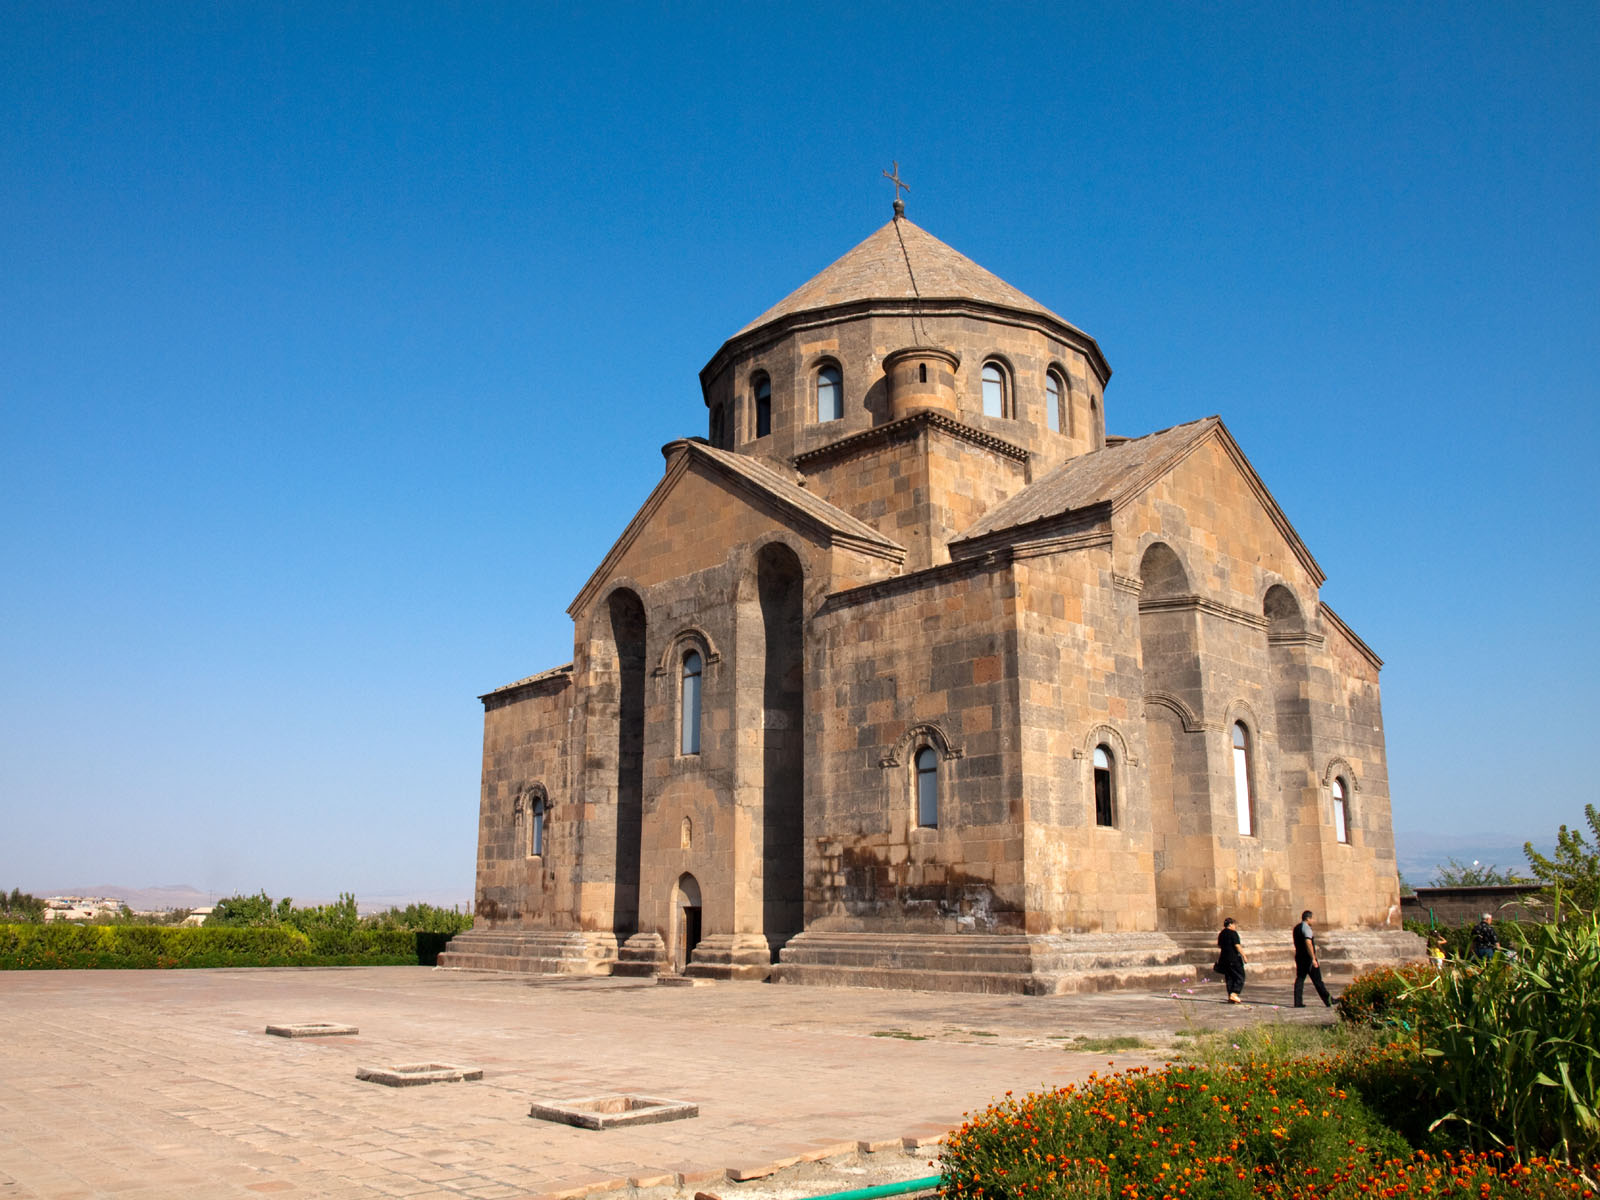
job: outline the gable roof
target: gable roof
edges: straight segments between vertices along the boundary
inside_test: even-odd
[[[609,576],[613,565],[633,542],[683,474],[696,464],[705,466],[731,486],[755,500],[771,504],[828,545],[839,544],[900,564],[906,556],[906,548],[852,515],[817,496],[753,458],[714,448],[696,438],[675,441],[662,448],[668,465],[661,480],[566,610],[573,616]]]
[[[1292,550],[1319,586],[1327,577],[1218,415],[1209,417],[1108,445],[1104,449],[1075,457],[982,516],[952,544],[1002,537],[1004,533],[1098,505],[1109,505],[1114,512],[1139,495],[1209,439],[1218,440]]]
[[[909,221],[900,217],[886,224],[825,269],[733,335],[735,339],[755,329],[796,313],[866,300],[975,300],[1039,315],[1072,329],[1069,322]]]

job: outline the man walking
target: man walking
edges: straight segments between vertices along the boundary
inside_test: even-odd
[[[1473,954],[1481,963],[1493,959],[1498,950],[1498,936],[1493,927],[1493,913],[1486,912],[1481,915],[1481,919],[1473,928],[1470,935]]]
[[[1301,920],[1294,928],[1292,933],[1296,966],[1296,978],[1294,988],[1294,1008],[1304,1007],[1303,996],[1304,982],[1309,975],[1325,1006],[1331,1006],[1331,999],[1321,977],[1319,958],[1316,951],[1314,931],[1310,923],[1314,915],[1312,911],[1307,910],[1301,913]]]

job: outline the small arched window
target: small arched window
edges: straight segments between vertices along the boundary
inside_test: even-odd
[[[1104,447],[1104,436],[1100,410],[1097,398],[1092,395],[1089,398],[1089,436],[1092,447]]]
[[[764,374],[757,377],[754,387],[755,425],[755,438],[767,437],[771,432],[771,387],[769,378]]]
[[[723,443],[725,422],[723,406],[719,403],[712,407],[710,417],[709,440],[712,446],[723,449]]]
[[[684,655],[682,670],[680,718],[681,730],[681,754],[686,755],[698,755],[701,749],[701,715],[702,659],[698,651],[690,650]]]
[[[1108,747],[1103,744],[1096,747],[1093,754],[1093,774],[1095,809],[1095,819],[1098,826],[1111,827],[1115,825],[1115,793],[1114,760]]]
[[[1336,840],[1341,843],[1350,842],[1349,824],[1348,792],[1343,778],[1335,777],[1332,782],[1333,812]]]
[[[828,422],[843,419],[842,375],[837,365],[829,364],[818,369],[816,386],[818,422]]]
[[[1062,398],[1064,390],[1059,375],[1052,370],[1047,372],[1046,381],[1047,403],[1046,408],[1047,426],[1050,432],[1061,432],[1062,427],[1061,412]]]
[[[984,364],[982,371],[983,412],[986,417],[1005,417],[1009,415],[1009,401],[1006,374],[999,363],[991,361]]]
[[[1252,774],[1252,758],[1249,732],[1243,722],[1235,722],[1232,728],[1233,762],[1238,833],[1242,836],[1254,836],[1254,796]]]
[[[542,856],[544,852],[545,828],[548,806],[546,799],[542,796],[537,796],[533,802],[530,832],[530,855],[535,856]]]
[[[938,791],[939,755],[933,747],[922,747],[914,757],[917,812],[918,827],[933,828],[938,826]]]

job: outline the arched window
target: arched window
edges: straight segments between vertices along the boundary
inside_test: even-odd
[[[1335,777],[1332,782],[1333,812],[1336,840],[1341,843],[1348,843],[1350,839],[1349,832],[1349,816],[1347,786],[1342,778]]]
[[[1089,437],[1093,447],[1102,447],[1104,442],[1099,405],[1096,397],[1090,395],[1089,400]]]
[[[698,755],[701,749],[701,705],[702,659],[698,651],[690,650],[683,656],[680,717],[681,731],[681,754],[686,755]]]
[[[923,747],[916,754],[914,758],[917,808],[917,823],[919,827],[933,828],[938,826],[938,790],[939,756],[933,747]]]
[[[535,856],[542,856],[544,852],[545,826],[548,809],[547,800],[542,796],[537,796],[533,802],[530,832],[530,855]]]
[[[1047,403],[1046,407],[1047,427],[1052,432],[1061,432],[1062,427],[1061,412],[1063,389],[1059,375],[1053,370],[1047,372],[1046,381]]]
[[[710,417],[709,441],[714,447],[723,448],[724,426],[724,407],[719,403],[712,407]]]
[[[769,378],[763,374],[757,377],[754,387],[755,421],[755,438],[767,437],[771,432],[771,387]]]
[[[1095,819],[1098,826],[1110,827],[1115,825],[1115,793],[1114,760],[1108,747],[1103,744],[1096,747],[1093,753],[1093,774],[1095,809]]]
[[[1005,417],[1009,415],[1008,392],[1006,375],[1000,363],[991,361],[984,364],[982,371],[983,412],[986,417]]]
[[[818,422],[828,422],[841,419],[843,415],[842,373],[836,365],[829,364],[818,369],[816,386]]]
[[[1238,833],[1242,836],[1254,836],[1254,797],[1252,775],[1252,761],[1249,732],[1243,722],[1235,722],[1232,729],[1233,761]]]

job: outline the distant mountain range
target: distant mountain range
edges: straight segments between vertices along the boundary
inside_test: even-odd
[[[1529,869],[1522,840],[1515,840],[1502,833],[1468,833],[1462,834],[1396,830],[1397,866],[1408,884],[1415,886],[1430,884],[1438,868],[1446,865],[1450,858],[1469,865],[1475,860],[1485,867],[1493,866],[1500,871],[1526,875]],[[1535,840],[1535,848],[1546,855],[1552,852],[1553,844]]]
[[[115,897],[137,911],[206,907],[225,897],[249,891],[243,888],[227,892],[205,892],[185,884],[177,884],[137,888],[116,884],[99,884],[49,890],[36,894],[55,896]],[[393,907],[404,907],[412,903],[427,903],[446,908],[468,908],[472,896],[463,890],[437,889],[431,891],[357,896],[358,907],[362,913],[380,912]],[[296,906],[308,906],[332,903],[339,898],[335,895],[323,897],[293,897]]]

